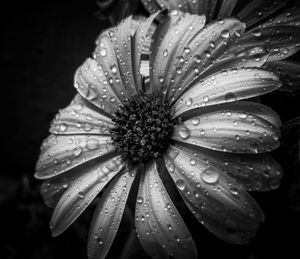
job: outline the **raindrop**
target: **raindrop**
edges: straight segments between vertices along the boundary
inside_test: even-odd
[[[138,204],[142,204],[143,202],[143,197],[139,196],[137,198],[137,202]]]
[[[166,57],[168,56],[168,50],[166,48],[163,52],[163,56]]]
[[[168,168],[169,172],[173,173],[175,169],[175,167],[173,163],[170,163],[168,166]]]
[[[65,132],[67,129],[67,125],[64,123],[62,123],[59,127],[61,132]]]
[[[186,139],[190,136],[191,132],[187,127],[183,126],[181,126],[178,133],[179,133],[179,135],[182,139]]]
[[[229,92],[225,94],[225,101],[230,102],[236,101],[237,99],[234,93],[230,92]]]
[[[84,198],[84,193],[83,192],[79,192],[78,195],[78,196],[80,199]]]
[[[190,159],[190,163],[193,167],[196,163],[196,160],[193,158]]]
[[[79,146],[77,147],[73,150],[73,155],[76,157],[78,157],[80,154],[81,156],[82,150],[83,152],[82,147]]]
[[[117,71],[117,66],[116,65],[112,65],[110,68],[113,74],[116,74],[118,70]]]
[[[102,48],[100,51],[100,55],[103,57],[105,57],[107,54],[107,49],[106,48]]]
[[[234,195],[238,195],[238,191],[237,187],[233,186],[231,187],[230,187],[229,191]]]
[[[189,97],[189,98],[186,99],[185,102],[187,106],[190,106],[192,104],[193,100],[193,99]]]
[[[179,190],[183,191],[185,188],[185,184],[183,180],[182,179],[178,179],[176,182],[176,185]]]
[[[86,148],[90,150],[94,150],[99,148],[99,141],[95,138],[91,138],[87,140],[86,143]]]
[[[203,97],[203,100],[206,104],[209,100],[209,95],[208,97],[207,95]]]
[[[221,33],[221,37],[225,39],[228,39],[230,35],[229,31],[227,30],[223,30]]]
[[[219,173],[210,169],[208,169],[204,171],[201,174],[201,178],[205,183],[210,184],[214,184],[218,182],[219,178]]]
[[[192,124],[196,126],[197,125],[199,124],[200,120],[198,118],[194,118],[193,120],[192,118]]]

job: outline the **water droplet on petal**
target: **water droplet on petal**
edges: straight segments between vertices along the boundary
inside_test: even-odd
[[[191,132],[187,127],[183,126],[181,126],[178,133],[179,133],[179,135],[182,139],[186,139],[190,136]]]
[[[166,57],[168,56],[168,50],[166,48],[163,52],[163,56]]]
[[[83,151],[82,147],[79,146],[77,147],[73,150],[73,154],[75,157],[79,157],[77,156],[81,155],[82,151]]]
[[[229,92],[225,94],[225,101],[230,102],[236,101],[237,99],[234,93],[230,92]]]
[[[210,184],[214,184],[218,182],[219,178],[219,173],[210,169],[208,169],[204,171],[201,174],[201,178],[205,183]]]
[[[178,179],[176,182],[176,185],[179,190],[183,191],[185,188],[185,183],[182,179]]]
[[[102,48],[100,51],[100,56],[105,57],[107,54],[107,49],[106,48]]]
[[[99,141],[95,138],[89,138],[86,142],[86,148],[90,150],[94,150],[99,148]]]
[[[175,169],[175,167],[173,163],[169,163],[171,164],[168,164],[168,168],[169,172],[173,173]]]
[[[137,202],[138,204],[142,204],[143,202],[143,197],[139,196],[137,198]]]

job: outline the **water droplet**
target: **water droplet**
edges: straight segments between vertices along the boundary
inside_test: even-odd
[[[228,39],[230,35],[229,31],[227,30],[223,30],[221,33],[221,37],[225,39]]]
[[[185,188],[185,183],[182,179],[178,179],[176,182],[176,185],[179,190],[183,191]]]
[[[225,94],[225,101],[230,102],[236,101],[237,99],[234,93],[230,92],[229,92]]]
[[[100,56],[105,57],[107,54],[107,49],[106,48],[102,48],[99,53],[100,53]]]
[[[175,167],[173,163],[169,163],[171,164],[168,164],[168,168],[169,172],[173,173],[175,169]]]
[[[193,120],[192,118],[192,124],[196,126],[197,125],[199,124],[200,120],[198,118],[194,118]]]
[[[61,132],[65,132],[67,129],[67,125],[64,123],[62,123],[59,127],[59,128]]]
[[[229,191],[234,195],[238,195],[238,188],[234,186],[233,186],[229,188]]]
[[[201,56],[199,54],[195,54],[197,55],[194,55],[194,60],[196,63],[200,63],[201,61]]]
[[[193,99],[189,97],[189,98],[186,99],[185,102],[187,106],[190,106],[192,104],[193,100]]]
[[[83,151],[82,147],[79,146],[77,147],[73,150],[73,154],[75,157],[79,157],[77,156],[81,155],[82,151]]]
[[[83,197],[84,199],[84,193],[82,192],[78,192],[78,197],[82,199]]]
[[[178,133],[179,133],[179,135],[182,139],[186,139],[190,136],[191,132],[187,127],[183,126],[181,126]]]
[[[166,57],[168,56],[168,50],[166,48],[163,52],[163,56]]]
[[[201,178],[205,183],[210,184],[214,184],[218,182],[219,178],[219,173],[210,169],[208,169],[204,171],[201,174]]]
[[[193,167],[196,163],[196,160],[193,158],[190,159],[190,163]]]
[[[139,196],[137,198],[137,202],[138,204],[142,204],[143,202],[143,197]]]
[[[95,138],[89,138],[86,142],[86,148],[90,150],[94,150],[99,148],[99,141]]]
[[[206,104],[209,100],[209,95],[208,97],[207,95],[203,97],[203,100]]]
[[[113,74],[116,74],[118,70],[116,65],[112,65],[110,68]]]

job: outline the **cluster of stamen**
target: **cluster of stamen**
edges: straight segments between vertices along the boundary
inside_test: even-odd
[[[112,139],[117,152],[121,155],[123,159],[128,160],[134,163],[139,162],[145,162],[151,159],[160,157],[168,145],[169,137],[171,136],[175,122],[172,118],[170,107],[168,101],[159,96],[143,94],[145,95],[138,94],[127,101],[116,112],[113,120],[115,123],[115,127],[111,129]]]

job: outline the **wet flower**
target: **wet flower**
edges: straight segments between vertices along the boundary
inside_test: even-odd
[[[129,17],[116,27],[103,32],[97,40],[93,58],[88,58],[75,74],[74,85],[78,93],[68,107],[60,111],[51,124],[50,135],[42,145],[35,178],[44,180],[41,191],[47,205],[55,207],[50,226],[55,237],[68,228],[102,191],[91,223],[88,244],[89,258],[105,258],[118,229],[131,187],[135,179],[138,183],[135,212],[135,226],[140,244],[151,257],[197,258],[197,253],[193,239],[178,211],[169,196],[161,180],[162,175],[169,174],[184,201],[197,220],[218,237],[232,244],[246,244],[264,219],[263,212],[247,191],[266,191],[276,189],[279,185],[282,174],[280,166],[266,153],[278,147],[280,120],[274,111],[259,103],[243,100],[268,93],[280,87],[281,83],[277,75],[272,72],[262,68],[268,57],[283,57],[265,49],[257,53],[255,45],[242,56],[236,55],[241,46],[235,42],[244,35],[245,25],[237,19],[229,18],[206,24],[205,16],[185,14],[175,10],[169,14],[155,13],[143,22],[137,23]]]
[[[284,83],[280,90],[292,95],[299,93],[300,73],[300,64],[290,59],[286,60],[282,60],[290,57],[299,50],[300,46],[299,42],[300,24],[300,8],[296,1],[286,0],[280,0],[276,1],[270,0],[263,1],[257,0],[248,1],[234,0],[173,0],[164,1],[158,0],[140,0],[148,11],[152,13],[164,8],[172,10],[179,10],[193,14],[206,15],[207,23],[218,18],[221,23],[223,18],[228,17],[235,17],[246,24],[246,32],[240,37],[235,45],[235,54],[241,56],[251,51],[259,52],[265,50],[271,54],[264,66],[265,67],[273,70],[281,75],[281,79]]]

